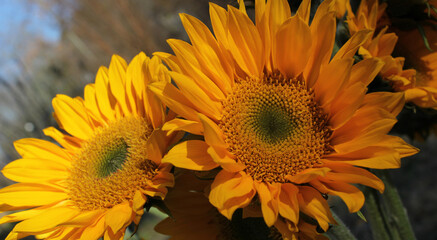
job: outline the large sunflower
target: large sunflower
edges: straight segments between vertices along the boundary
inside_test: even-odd
[[[63,95],[56,96],[53,100],[54,114],[59,124],[67,133],[63,133],[52,127],[45,129],[45,134],[55,139],[62,147],[50,142],[37,139],[23,139],[15,142],[15,148],[23,158],[7,164],[1,172],[8,178],[19,183],[0,189],[0,211],[27,210],[10,214],[0,219],[0,223],[19,222],[6,239],[18,239],[30,235],[35,235],[39,238],[54,239],[97,239],[103,236],[107,239],[123,239],[125,228],[133,222],[137,224],[143,213],[143,206],[149,197],[157,197],[163,199],[167,191],[166,187],[174,185],[173,175],[169,172],[171,167],[168,163],[161,163],[162,156],[172,137],[166,137],[159,128],[167,118],[163,104],[146,88],[150,82],[166,82],[170,81],[165,68],[156,57],[150,59],[143,53],[139,53],[129,65],[119,56],[114,56],[108,69],[102,66],[98,71],[95,83],[85,86],[85,100],[79,97],[73,98]]]
[[[361,191],[351,184],[358,183],[383,191],[384,185],[377,177],[361,167],[382,169],[399,167],[401,158],[418,152],[398,137],[387,135],[403,105],[403,95],[383,92],[366,94],[367,86],[381,69],[382,63],[378,60],[370,58],[353,65],[353,56],[359,47],[369,37],[370,31],[359,31],[331,59],[336,29],[336,22],[333,1],[324,1],[319,7],[309,27],[310,1],[303,1],[294,17],[286,0],[271,1],[257,0],[255,6],[255,24],[250,20],[242,3],[239,10],[229,5],[228,11],[214,4],[209,5],[214,36],[202,22],[192,16],[181,14],[182,22],[192,43],[172,39],[168,41],[176,55],[160,54],[172,69],[171,75],[176,85],[161,83],[151,84],[150,88],[172,109],[185,119],[177,118],[165,124],[163,130],[183,130],[204,136],[205,141],[196,140],[186,141],[173,147],[165,161],[182,168],[197,170],[221,169],[212,183],[209,200],[225,216],[230,219],[237,208],[260,206],[265,222],[269,227],[276,223],[279,215],[296,225],[301,212],[316,219],[322,228],[326,231],[330,222],[334,222],[327,201],[321,194],[337,195],[343,199],[351,212],[359,211],[365,201]]]

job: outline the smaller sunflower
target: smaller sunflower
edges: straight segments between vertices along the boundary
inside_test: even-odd
[[[377,57],[385,63],[379,74],[383,79],[389,81],[395,91],[405,92],[407,102],[412,102],[421,107],[428,108],[437,108],[437,83],[436,85],[437,68],[434,63],[437,58],[435,53],[429,51],[425,45],[422,36],[417,28],[405,32],[393,27],[390,19],[386,12],[387,3],[380,4],[374,0],[362,0],[356,13],[354,15],[349,2],[347,21],[350,33],[353,34],[360,30],[368,29],[373,32],[373,37],[369,38],[359,49],[359,53],[364,59]],[[426,26],[428,40],[431,46],[437,45],[437,38],[433,28]],[[401,57],[392,57],[395,47],[397,54]],[[413,68],[409,69],[404,69],[404,65]]]
[[[98,71],[95,83],[89,84],[85,87],[85,100],[79,97],[73,98],[63,95],[56,96],[53,100],[54,114],[61,128],[68,133],[64,133],[52,127],[45,129],[44,133],[57,141],[62,147],[47,141],[36,139],[23,139],[15,142],[15,148],[23,158],[12,162],[5,166],[2,172],[6,177],[19,183],[0,189],[0,211],[26,210],[6,215],[0,219],[0,223],[18,222],[6,239],[10,240],[22,238],[31,235],[47,239],[97,239],[103,236],[107,239],[123,239],[126,227],[132,223],[138,224],[144,210],[143,206],[150,197],[164,198],[168,187],[174,184],[173,176],[170,172],[171,166],[161,162],[165,150],[175,136],[167,136],[159,129],[168,117],[165,113],[165,107],[146,87],[151,82],[170,81],[166,69],[156,57],[151,59],[141,52],[128,66],[120,56],[113,56],[109,69],[102,67]]]
[[[405,89],[406,100],[412,102],[418,106],[426,108],[432,108],[437,109],[437,32],[430,22],[424,22],[423,31],[426,37],[426,40],[433,51],[429,50],[424,41],[422,34],[418,29],[404,30],[392,28],[399,37],[396,47],[396,52],[405,57],[405,64],[410,67],[414,68],[416,70],[415,81],[415,87]]]

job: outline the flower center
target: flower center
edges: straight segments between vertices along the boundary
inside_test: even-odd
[[[127,200],[132,200],[137,189],[144,189],[147,185],[147,181],[152,179],[156,173],[157,165],[153,162],[147,159],[147,152],[146,150],[147,140],[153,130],[143,118],[129,117],[110,123],[108,126],[97,129],[93,137],[87,141],[79,152],[73,156],[73,163],[67,183],[68,192],[71,200],[82,210],[91,210],[112,207]]]
[[[224,111],[219,125],[223,132],[230,151],[235,157],[238,162],[242,162],[246,167],[245,171],[256,180],[268,182],[286,182],[285,176],[294,175],[321,162],[320,158],[330,150],[328,141],[331,131],[327,125],[326,116],[315,101],[312,93],[307,89],[302,79],[287,79],[279,75],[265,77],[261,79],[253,79],[241,80],[235,84],[233,91],[223,103]]]

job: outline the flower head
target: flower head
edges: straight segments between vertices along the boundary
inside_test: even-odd
[[[30,235],[50,239],[97,239],[103,236],[110,239],[122,239],[127,226],[133,222],[137,225],[144,211],[143,206],[149,197],[165,198],[168,187],[173,185],[173,176],[170,172],[171,165],[160,162],[173,136],[167,136],[159,129],[167,117],[164,106],[146,87],[152,82],[163,82],[170,81],[165,68],[156,57],[150,59],[143,53],[139,53],[128,66],[120,56],[114,56],[108,69],[101,66],[94,83],[85,86],[85,99],[58,95],[53,100],[54,114],[60,126],[66,133],[51,127],[44,130],[45,134],[56,140],[61,146],[50,142],[37,139],[23,139],[14,143],[22,158],[8,164],[2,171],[6,177],[19,183],[0,189],[0,211],[26,210],[4,216],[0,222],[19,222],[9,235],[7,239],[17,239]]]
[[[172,69],[171,76],[177,86],[161,83],[153,84],[149,87],[172,109],[185,119],[177,118],[165,124],[163,130],[183,130],[204,136],[205,141],[193,140],[182,142],[171,149],[165,161],[178,167],[196,170],[209,170],[220,167],[221,171],[214,178],[209,196],[210,202],[229,220],[238,208],[260,207],[266,224],[272,227],[280,217],[297,226],[301,212],[315,219],[325,231],[329,224],[334,222],[327,202],[321,193],[340,196],[352,212],[358,211],[364,203],[364,195],[352,184],[359,183],[383,191],[384,185],[378,178],[363,168],[397,168],[400,164],[400,158],[418,152],[399,138],[386,135],[396,121],[395,117],[403,106],[403,95],[390,93],[366,93],[368,85],[382,68],[383,62],[370,58],[353,65],[353,56],[357,50],[369,37],[370,31],[358,31],[331,59],[336,29],[336,22],[333,1],[323,1],[309,26],[309,1],[303,1],[296,14],[292,16],[288,3],[284,1],[268,1],[258,0],[255,6],[255,24],[247,15],[243,3],[238,10],[231,6],[226,10],[214,4],[209,5],[214,36],[199,19],[181,13],[182,22],[191,40],[191,44],[173,39],[168,41],[176,55],[160,54]]]
[[[365,0],[361,2],[355,15],[348,3],[348,12],[347,21],[350,33],[352,34],[360,30],[368,29],[373,32],[373,36],[366,41],[359,49],[359,54],[365,58],[379,57],[384,63],[384,67],[381,69],[380,76],[391,83],[395,91],[405,92],[407,102],[412,102],[421,107],[430,108],[437,108],[437,89],[435,73],[437,68],[433,64],[437,55],[426,47],[421,34],[418,28],[414,27],[407,30],[396,28],[389,17],[386,12],[387,4],[385,3],[380,5],[377,1]],[[437,45],[437,39],[435,32],[428,22],[425,26],[427,39],[431,47]],[[401,25],[409,26],[413,25],[407,20],[402,20]],[[396,53],[400,57],[393,57],[393,52],[396,45]],[[404,70],[404,65],[412,68]]]

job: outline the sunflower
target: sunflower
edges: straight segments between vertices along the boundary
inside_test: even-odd
[[[437,69],[434,65],[437,55],[427,49],[424,43],[421,35],[418,29],[410,30],[405,32],[392,28],[390,19],[386,13],[387,3],[379,5],[378,1],[371,1],[363,0],[360,5],[355,15],[352,11],[349,2],[347,21],[351,35],[359,30],[368,29],[373,32],[373,36],[366,41],[359,49],[359,54],[365,58],[379,57],[385,64],[381,70],[380,76],[391,83],[395,91],[405,92],[407,102],[412,102],[421,107],[428,108],[437,108],[437,94],[436,73],[434,73]],[[432,27],[426,26],[427,30],[426,32],[432,45],[436,45],[437,38],[435,32]],[[400,57],[392,57],[395,47],[400,50]],[[411,69],[403,69],[405,61]]]
[[[430,51],[425,44],[422,35],[418,29],[403,30],[394,28],[393,29],[399,37],[399,38],[396,48],[396,52],[405,57],[405,64],[415,69],[416,71],[415,80],[415,86],[410,88],[405,89],[406,99],[421,107],[437,109],[437,33],[431,22],[424,22],[423,30],[430,48],[434,51]]]
[[[224,240],[251,239],[253,238],[274,240],[285,239],[328,239],[316,231],[316,226],[300,221],[298,227],[284,220],[278,222],[272,227],[267,227],[261,218],[249,218],[230,221],[218,212],[214,206],[210,204],[206,195],[211,181],[201,179],[192,172],[186,171],[176,177],[176,181],[175,187],[170,190],[164,202],[171,213],[171,217],[168,217],[155,226],[155,230],[160,233],[170,236],[171,240],[213,239]]]
[[[321,193],[338,196],[343,199],[351,212],[359,211],[365,201],[361,191],[351,184],[360,183],[384,191],[384,186],[380,179],[361,167],[383,169],[400,167],[400,158],[414,154],[418,151],[398,137],[387,135],[404,103],[403,94],[382,92],[366,94],[367,87],[382,67],[383,63],[379,60],[370,58],[353,65],[353,56],[362,43],[369,37],[371,31],[359,31],[331,59],[336,29],[336,22],[333,1],[325,1],[319,6],[309,27],[310,1],[303,1],[296,14],[292,16],[287,1],[268,1],[258,0],[255,6],[255,24],[248,16],[242,2],[239,9],[229,6],[227,11],[214,4],[209,5],[214,36],[203,23],[192,16],[181,14],[182,21],[192,44],[173,39],[168,41],[175,54],[158,53],[172,69],[171,76],[177,86],[160,82],[149,86],[170,108],[182,117],[169,121],[162,127],[165,131],[184,130],[191,133],[203,135],[205,141],[193,140],[183,142],[172,148],[164,161],[181,168],[204,171],[220,167],[221,171],[216,175],[212,184],[209,200],[228,220],[239,207],[245,211],[254,206],[260,207],[266,224],[270,226],[275,224],[279,216],[297,226],[300,212],[315,219],[324,230],[334,221],[327,202]]]
[[[6,239],[18,239],[30,235],[35,235],[39,238],[54,239],[97,239],[103,236],[107,239],[123,239],[126,227],[132,223],[138,224],[143,212],[143,206],[150,197],[164,198],[167,191],[166,187],[172,186],[174,181],[170,164],[161,162],[164,151],[174,136],[168,137],[159,129],[167,117],[163,104],[147,88],[148,83],[170,81],[165,68],[157,57],[149,58],[143,53],[139,53],[129,65],[119,56],[113,56],[109,68],[101,67],[98,72],[95,83],[89,84],[85,87],[85,99],[58,95],[53,100],[54,114],[60,126],[66,133],[60,131],[52,127],[45,129],[44,133],[57,141],[61,146],[40,139],[22,139],[14,143],[16,149],[23,158],[7,164],[2,171],[5,176],[17,183],[0,190],[0,211],[26,210],[6,215],[0,219],[0,223],[18,222]]]

